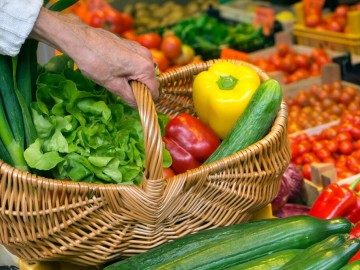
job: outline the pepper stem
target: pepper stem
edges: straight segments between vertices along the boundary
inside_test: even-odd
[[[360,178],[357,179],[351,183],[352,184],[348,187],[352,190],[354,190],[356,187],[360,182]]]
[[[238,81],[239,80],[230,75],[228,76],[220,76],[220,78],[217,82],[218,87],[222,90],[232,90],[234,88]]]

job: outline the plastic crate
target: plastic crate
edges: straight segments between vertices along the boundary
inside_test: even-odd
[[[348,17],[349,23],[349,33],[341,33],[329,31],[321,31],[314,28],[307,27],[304,25],[303,14],[303,7],[301,2],[294,4],[297,22],[294,26],[294,35],[297,41],[297,43],[308,46],[325,48],[326,49],[338,51],[344,51],[360,55],[360,11],[354,11],[350,12]]]

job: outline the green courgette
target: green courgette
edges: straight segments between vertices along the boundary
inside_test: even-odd
[[[255,143],[260,140],[269,132],[280,109],[282,100],[282,89],[280,84],[274,79],[268,79],[260,84],[260,85],[253,95],[248,105],[229,133],[214,152],[204,163],[204,164],[216,161],[235,153]]]
[[[142,270],[151,269],[223,269],[264,256],[272,252],[276,252],[288,249],[304,249],[334,234],[349,233],[352,225],[346,218],[339,218],[326,220],[308,216],[293,216],[288,218],[276,219],[270,219],[259,226],[259,221],[255,221],[226,227],[222,229],[231,231],[236,230],[237,232],[228,237],[217,239],[211,242],[207,242],[206,237],[211,238],[217,238],[217,230],[207,230],[207,235],[198,241],[194,241],[192,237],[198,237],[197,234],[188,235],[185,239],[181,238],[175,240],[169,243],[113,264],[105,268],[105,270],[136,269]],[[193,249],[192,245],[197,245]],[[201,244],[204,240],[205,244]],[[175,248],[175,252],[171,251]]]
[[[347,241],[343,244],[337,247],[329,249],[325,249],[299,258],[296,260],[291,260],[280,268],[282,270],[320,270],[336,270],[346,265],[353,255],[359,250],[360,246],[360,239],[352,239]]]
[[[323,240],[316,243],[305,249],[303,253],[298,255],[294,257],[291,261],[294,261],[299,259],[306,258],[317,252],[333,248],[338,247],[345,243],[349,236],[349,234],[334,234]]]
[[[275,270],[280,269],[283,265],[289,261],[294,257],[302,254],[304,250],[300,249],[291,249],[289,250],[285,250],[269,254],[259,258],[246,262],[242,264],[236,265],[229,268],[226,270]]]

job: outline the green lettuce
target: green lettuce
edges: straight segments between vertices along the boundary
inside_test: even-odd
[[[89,80],[78,70],[74,70],[73,60],[63,55],[54,57],[44,66],[37,80],[36,101],[31,104],[31,112],[37,135],[36,141],[29,146],[24,153],[25,159],[29,166],[46,175],[50,172],[55,179],[69,179],[76,181],[99,183],[118,183],[139,184],[142,178],[145,164],[144,135],[138,111],[131,107],[102,87]],[[169,167],[172,161],[170,154],[163,145],[163,167]],[[158,113],[159,125],[163,135],[165,125],[170,120],[166,115]]]

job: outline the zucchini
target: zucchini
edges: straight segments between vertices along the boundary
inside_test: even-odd
[[[339,233],[349,233],[352,225],[346,218],[339,218],[326,220],[309,216],[293,216],[280,219],[269,219],[239,224],[221,228],[222,232],[230,231],[237,232],[228,237],[218,238],[218,229],[205,231],[202,239],[195,233],[186,237],[177,239],[171,242],[137,255],[115,263],[105,268],[105,270],[138,269],[223,269],[261,257],[273,252],[281,251],[287,249],[304,249],[317,242],[321,241],[331,235]],[[213,241],[207,239],[212,237]],[[198,238],[197,242],[193,238]]]
[[[349,236],[349,234],[334,234],[323,240],[314,244],[306,249],[303,253],[296,256],[289,262],[304,258],[306,258],[314,253],[325,250],[333,248],[338,247],[345,243]]]
[[[308,256],[302,256],[295,260],[291,260],[280,268],[282,270],[286,270],[290,269],[295,270],[336,270],[346,265],[353,255],[359,250],[360,246],[360,239],[352,239],[347,241],[341,245],[337,247],[329,249],[325,249],[317,252],[313,252],[312,254],[308,254]]]
[[[204,164],[216,161],[235,153],[255,143],[264,137],[269,132],[280,109],[282,100],[282,89],[279,83],[273,79],[268,79],[260,84],[260,85],[253,95],[249,103],[229,133],[219,146],[204,163]]]
[[[290,250],[285,250],[269,254],[259,258],[237,265],[236,265],[226,269],[228,270],[277,270],[294,257],[302,254],[304,250],[302,249],[288,249]]]

